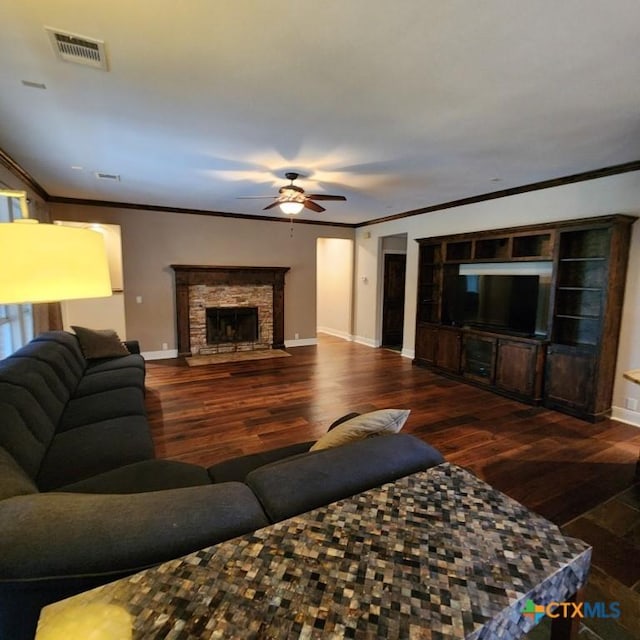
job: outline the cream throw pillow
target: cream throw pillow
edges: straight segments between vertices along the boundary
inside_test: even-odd
[[[396,433],[400,431],[410,414],[410,410],[390,409],[385,409],[359,415],[339,425],[325,434],[309,450],[314,451],[336,447],[354,441],[364,439],[369,437]]]

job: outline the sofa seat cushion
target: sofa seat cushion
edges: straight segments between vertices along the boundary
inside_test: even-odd
[[[58,491],[85,493],[116,494],[139,493],[210,484],[210,479],[206,469],[200,466],[172,460],[152,459],[128,465],[99,474],[81,481],[60,487]]]
[[[119,417],[136,415],[145,416],[144,392],[138,387],[121,387],[123,388],[112,389],[71,399],[67,405],[60,419],[57,430],[58,433],[78,427]]]
[[[224,482],[233,481],[244,482],[247,475],[253,470],[263,466],[294,455],[308,452],[309,449],[313,442],[304,442],[276,449],[269,451],[246,455],[218,463],[208,468],[208,472],[212,482]]]
[[[89,375],[85,375],[80,381],[74,393],[74,398],[76,398],[101,392],[124,387],[136,387],[144,392],[144,371],[136,367],[129,367],[120,369],[98,371]]]
[[[45,457],[36,480],[37,484],[41,491],[49,491],[125,465],[153,458],[153,446],[145,416],[134,416],[115,418],[80,427],[57,434],[53,440]]]
[[[407,434],[395,434],[352,442],[342,446],[303,454],[258,468],[247,476],[246,483],[254,491],[271,521],[276,522],[350,496],[444,462],[442,455],[434,448],[415,437]]]

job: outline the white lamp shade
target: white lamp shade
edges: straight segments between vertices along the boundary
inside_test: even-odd
[[[95,231],[49,224],[40,224],[32,218],[11,223],[0,223],[0,304],[35,303],[110,296],[112,292],[105,244],[102,235]]]
[[[304,205],[303,203],[295,201],[289,201],[285,202],[280,202],[279,206],[282,212],[288,215],[297,214],[303,209]]]

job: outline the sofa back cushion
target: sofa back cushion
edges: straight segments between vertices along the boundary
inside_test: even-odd
[[[64,332],[50,332],[32,341],[4,360],[0,362],[0,444],[22,468],[30,478],[35,478],[43,458],[55,433],[56,428],[66,404],[77,386],[86,366],[75,337]]]
[[[442,455],[434,448],[415,437],[407,434],[396,434],[356,441],[338,447],[300,454],[259,468],[249,473],[245,481],[257,496],[271,521],[276,522],[353,495],[444,462]]]
[[[16,496],[37,493],[38,489],[33,482],[22,468],[4,448],[0,447],[0,500]]]

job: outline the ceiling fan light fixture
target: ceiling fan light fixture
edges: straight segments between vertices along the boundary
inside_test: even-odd
[[[302,202],[292,201],[287,201],[279,203],[280,210],[285,214],[290,215],[294,215],[300,213],[304,207],[304,205]]]

